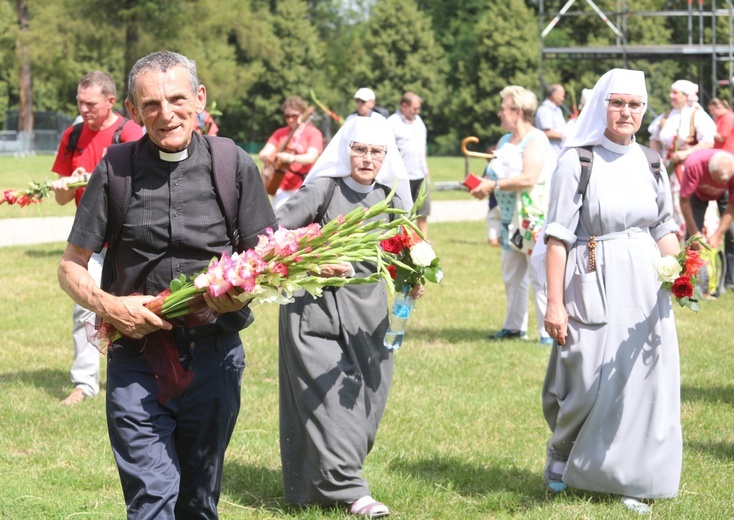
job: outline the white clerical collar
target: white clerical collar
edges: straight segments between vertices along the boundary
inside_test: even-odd
[[[361,193],[369,193],[374,190],[375,182],[369,185],[365,185],[357,182],[351,176],[342,177],[346,185],[351,189],[356,192]]]
[[[169,153],[159,149],[159,156],[161,160],[168,162],[180,162],[188,158],[189,154],[188,153],[188,148],[178,152]]]
[[[629,152],[636,143],[635,137],[633,134],[631,142],[627,145],[621,145],[614,142],[609,139],[605,136],[602,136],[601,146],[614,153],[620,154],[624,154]]]

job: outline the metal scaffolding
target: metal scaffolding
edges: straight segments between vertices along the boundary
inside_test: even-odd
[[[687,3],[687,9],[668,9],[657,11],[629,11],[627,0],[617,0],[615,12],[604,12],[591,0],[583,0],[591,10],[579,11],[569,11],[578,0],[568,0],[558,13],[546,13],[544,0],[539,1],[539,20],[541,40],[540,75],[543,84],[544,60],[565,57],[584,59],[618,59],[622,67],[628,67],[628,59],[676,59],[711,60],[711,74],[710,81],[702,76],[699,80],[702,91],[716,97],[716,86],[734,84],[734,7],[731,0],[724,0],[725,9],[717,9],[715,0],[708,2],[709,7],[704,7],[704,0],[698,0],[695,8],[693,0],[682,2],[669,1],[668,5],[675,3]],[[562,17],[599,16],[615,36],[616,44],[607,46],[561,47],[546,47],[545,40]],[[627,23],[628,19],[635,16],[658,17],[687,17],[687,43],[657,45],[630,45],[628,40]],[[723,17],[728,21],[728,32],[723,43],[717,33],[717,20]],[[710,41],[704,42],[704,32],[710,29]],[[694,34],[698,28],[698,41],[694,43]],[[734,90],[730,88],[730,99]]]

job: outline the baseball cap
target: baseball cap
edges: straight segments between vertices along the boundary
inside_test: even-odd
[[[356,99],[364,101],[368,101],[375,100],[375,93],[371,89],[367,88],[361,88],[354,94],[354,99]]]

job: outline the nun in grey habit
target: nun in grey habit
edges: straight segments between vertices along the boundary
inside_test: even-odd
[[[680,251],[668,178],[664,171],[657,179],[635,137],[648,101],[644,73],[616,68],[601,77],[561,153],[551,188],[550,210],[546,228],[548,305],[544,323],[554,341],[543,390],[543,410],[551,432],[544,480],[554,493],[570,487],[622,495],[627,506],[645,513],[650,507],[636,499],[674,497],[678,491],[682,461],[679,359],[678,342],[669,291],[662,290],[653,264],[663,255],[674,255]],[[593,166],[585,195],[577,194],[581,170],[577,146],[593,146]],[[595,237],[595,270],[590,263],[590,237]]]
[[[382,345],[388,325],[388,310],[385,283],[381,282],[326,290],[321,298],[314,298],[307,294],[296,295],[295,301],[281,308],[279,324],[280,439],[285,498],[290,504],[346,504],[353,515],[375,518],[389,515],[389,508],[371,497],[370,488],[361,475],[363,463],[374,443],[377,430],[385,408],[393,373],[393,354]],[[397,179],[398,184],[394,205],[408,209],[413,205],[406,171],[388,125],[373,118],[358,117],[351,120],[339,130],[313,168],[301,189],[277,210],[276,217],[283,227],[293,229],[313,223],[321,211],[323,224],[360,206],[369,207],[383,200]],[[365,263],[336,264],[321,272],[326,275],[349,275],[364,277],[376,271],[375,264]]]

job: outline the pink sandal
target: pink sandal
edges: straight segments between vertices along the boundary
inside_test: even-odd
[[[389,510],[386,505],[376,500],[370,496],[365,496],[351,504],[350,513],[352,515],[368,518],[381,518],[389,516],[390,514]]]

